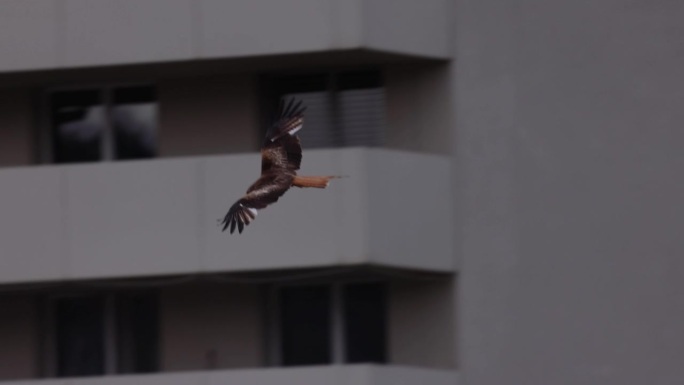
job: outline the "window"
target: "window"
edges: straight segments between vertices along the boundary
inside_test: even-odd
[[[97,297],[59,299],[55,305],[57,369],[56,373],[58,377],[82,376],[103,374],[105,369],[104,344],[104,303]]]
[[[277,302],[276,363],[285,366],[330,364],[335,363],[386,363],[386,285],[382,283],[348,283],[346,284],[334,284],[280,287],[276,292]]]
[[[147,373],[157,371],[159,341],[157,329],[159,324],[156,294],[148,293],[123,293],[116,296],[116,318],[117,373]]]
[[[385,329],[386,331],[385,286],[377,283],[350,285],[344,287],[344,300],[343,309],[346,353],[345,361],[349,363],[380,362],[386,362],[385,351],[386,342]]]
[[[285,288],[280,292],[281,336],[281,350],[282,364],[286,366],[302,365],[327,364],[331,362],[331,314],[330,310],[331,300],[331,291],[329,286],[305,286]]]
[[[147,86],[127,86],[55,91],[50,93],[48,99],[50,115],[50,138],[49,159],[55,163],[92,162],[106,160],[121,160],[142,159],[155,157],[157,152],[157,102],[154,88]]]
[[[268,112],[267,116],[272,116],[281,98],[295,97],[302,100],[307,107],[305,124],[306,128],[298,133],[304,146],[308,148],[342,147],[349,146],[376,146],[384,144],[385,118],[385,95],[380,71],[350,71],[346,72],[314,74],[265,78]]]
[[[153,372],[158,369],[158,314],[156,294],[151,293],[116,293],[118,294],[58,297],[51,300],[50,313],[53,324],[49,326],[52,331],[47,346],[52,348],[47,352],[47,361],[52,363],[52,368],[48,369],[51,376],[66,377],[101,375],[112,373],[142,373]]]

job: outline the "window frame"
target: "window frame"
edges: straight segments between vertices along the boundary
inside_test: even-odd
[[[267,290],[266,307],[266,328],[265,332],[267,344],[266,349],[266,367],[283,367],[282,344],[280,310],[280,292],[283,288],[294,287],[322,285],[328,286],[331,291],[331,297],[330,310],[331,314],[330,347],[331,362],[327,365],[346,365],[346,350],[344,304],[344,288],[349,285],[374,283],[384,285],[386,289],[385,305],[386,313],[386,331],[389,336],[389,311],[388,307],[390,302],[390,282],[382,279],[368,277],[370,278],[349,278],[330,281],[328,280],[323,281],[319,280],[290,283],[276,283],[269,286]],[[387,340],[384,349],[389,355],[389,345]]]
[[[88,83],[56,86],[44,88],[41,92],[39,107],[39,119],[38,123],[39,127],[38,138],[38,159],[40,164],[55,164],[53,129],[51,115],[51,103],[50,99],[53,94],[60,92],[68,92],[96,90],[102,98],[102,102],[105,112],[105,123],[100,147],[102,156],[99,161],[83,163],[99,163],[117,161],[114,156],[115,150],[113,121],[111,111],[113,104],[113,91],[118,88],[137,87],[150,87],[158,91],[157,83],[150,81],[132,81],[128,82],[110,82]],[[156,104],[161,105],[157,96]],[[159,126],[157,120],[157,129]]]
[[[56,313],[58,301],[66,299],[91,298],[96,298],[103,303],[103,344],[104,348],[103,355],[104,359],[103,366],[103,375],[111,374],[116,368],[112,360],[116,358],[116,351],[110,351],[116,348],[116,333],[114,321],[115,317],[113,305],[114,301],[114,294],[98,292],[91,293],[85,292],[75,292],[71,293],[48,294],[44,303],[45,321],[42,347],[44,347],[42,353],[43,361],[43,377],[48,378],[62,378],[58,376],[58,364],[59,360],[57,348],[57,343],[58,337],[56,323]]]
[[[128,290],[101,290],[85,291],[80,290],[71,292],[52,293],[45,296],[41,306],[44,313],[40,345],[42,348],[39,355],[41,374],[42,378],[66,378],[58,376],[58,363],[59,359],[57,350],[56,307],[59,300],[79,298],[96,298],[103,302],[103,355],[104,359],[103,366],[103,373],[97,376],[128,374],[142,374],[140,373],[125,373],[120,370],[119,338],[118,323],[119,317],[117,300],[120,294]],[[157,348],[161,354],[161,341],[158,341]],[[156,293],[157,303],[160,295]],[[160,312],[159,306],[156,311]]]

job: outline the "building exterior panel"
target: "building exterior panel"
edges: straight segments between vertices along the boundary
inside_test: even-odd
[[[61,279],[65,276],[67,267],[67,250],[68,246],[64,212],[65,196],[64,171],[56,167],[47,167],[40,169],[23,168],[3,169],[0,173],[3,187],[0,191],[0,208],[2,215],[0,222],[0,281],[8,283]]]
[[[378,149],[350,148],[331,150],[313,150],[306,152],[301,173],[347,176],[333,181],[326,190],[293,188],[274,205],[259,212],[259,218],[241,234],[222,233],[218,221],[259,175],[260,159],[258,154],[183,158],[52,167],[7,169],[0,171],[0,184],[9,186],[2,190],[7,199],[2,200],[9,215],[3,221],[7,228],[3,262],[7,264],[5,282],[64,279],[107,278],[204,272],[238,271],[368,264],[439,271],[452,271],[455,267],[448,257],[452,251],[450,234],[442,230],[434,232],[432,226],[442,229],[451,226],[451,220],[442,212],[448,189],[448,161],[440,156],[431,156]],[[440,180],[426,187],[434,200],[423,200],[423,185],[429,182],[419,174],[428,169]],[[406,212],[414,216],[429,215],[431,227],[405,223]],[[400,236],[399,243],[382,246],[372,239],[387,239]],[[393,163],[410,174],[389,172]],[[410,184],[413,173],[415,186],[403,188],[404,183]],[[43,229],[35,234],[36,221]],[[419,200],[420,206],[406,208]]]
[[[357,49],[375,50],[429,58],[446,59],[448,55],[445,9],[446,1],[432,0],[420,6],[411,2],[392,3],[390,15],[382,10],[387,4],[373,0],[346,1],[342,0],[232,1],[147,0],[139,1],[86,0],[11,1],[0,4],[0,36],[0,71],[18,71],[37,69],[79,68],[97,66],[185,61],[203,59],[238,58],[283,54],[296,54]],[[390,17],[398,14],[419,16],[405,19]],[[430,21],[429,29],[422,26],[425,21]]]

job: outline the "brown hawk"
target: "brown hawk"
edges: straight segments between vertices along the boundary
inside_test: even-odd
[[[295,173],[300,167],[302,156],[302,150],[299,138],[295,135],[303,126],[303,115],[306,108],[302,106],[302,101],[295,103],[293,98],[287,103],[281,100],[275,121],[268,130],[261,149],[262,160],[261,177],[249,187],[245,195],[232,205],[221,223],[224,231],[229,227],[231,235],[237,226],[239,233],[256,218],[258,211],[277,201],[292,186],[301,187],[325,188],[331,179],[339,177],[335,176],[299,176]]]

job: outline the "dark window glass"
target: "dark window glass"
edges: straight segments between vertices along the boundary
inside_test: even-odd
[[[136,86],[132,87],[108,88],[87,90],[61,91],[52,94],[50,100],[53,146],[52,150],[54,163],[70,163],[99,161],[103,159],[138,159],[151,158],[157,156],[157,98],[155,88],[148,86]]]
[[[280,327],[282,364],[286,366],[303,365],[330,364],[331,360],[331,340],[330,336],[331,324],[330,311],[331,291],[329,286],[306,286],[302,287],[291,287],[282,289],[280,293]]]
[[[114,136],[115,159],[125,160],[130,159],[141,159],[155,157],[157,153],[157,134],[156,130],[157,114],[157,107],[155,91],[153,87],[128,87],[114,90],[111,114]]]
[[[117,331],[118,373],[143,373],[156,372],[158,368],[158,305],[156,293],[123,293],[117,297]]]
[[[106,116],[100,92],[96,90],[83,90],[79,91],[58,92],[53,94],[51,100],[51,110],[54,162],[59,163],[68,163],[96,161],[101,158],[103,132],[106,126]]]
[[[57,300],[55,305],[57,366],[57,376],[62,377],[98,375],[104,374],[104,303],[100,297],[84,297]]]
[[[343,289],[344,306],[345,344],[346,348],[345,361],[349,363],[386,363],[386,286],[380,283],[346,285]]]

